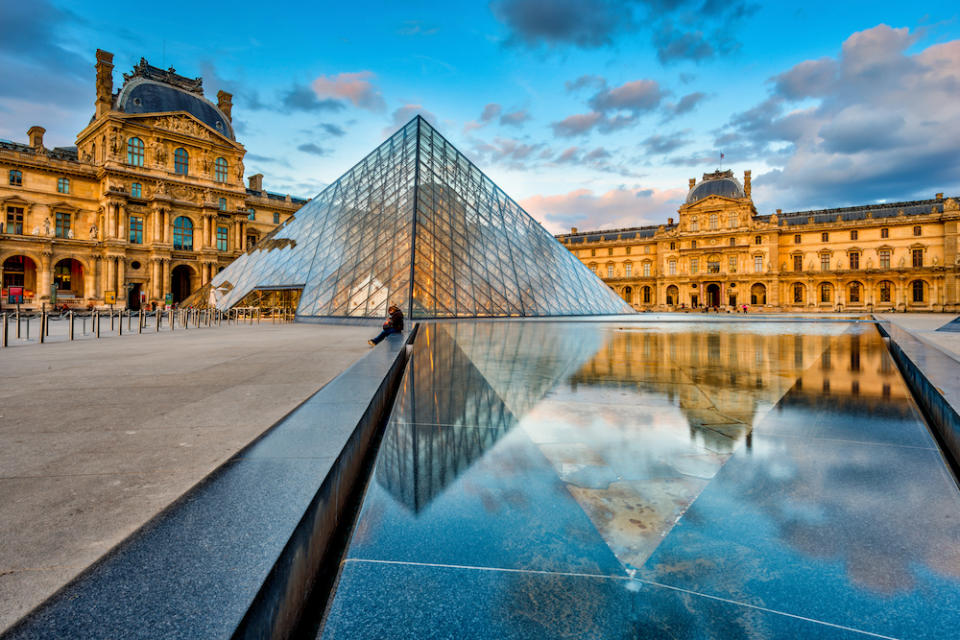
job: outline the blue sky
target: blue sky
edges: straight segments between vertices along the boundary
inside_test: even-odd
[[[0,137],[23,141],[31,124],[46,126],[48,146],[68,146],[93,112],[95,48],[115,53],[115,87],[140,57],[188,76],[202,76],[208,98],[222,88],[234,93],[234,119],[240,141],[247,147],[246,173],[264,172],[267,189],[313,196],[417,112],[423,115],[552,231],[661,223],[682,203],[688,179],[717,168],[722,150],[724,168],[753,169],[755,202],[761,213],[930,197],[937,191],[960,196],[960,9],[952,2],[806,2],[800,7],[779,3],[703,0],[496,0],[492,2],[318,3],[291,8],[262,2],[133,4],[90,0],[83,2],[0,0],[6,37],[0,40]]]

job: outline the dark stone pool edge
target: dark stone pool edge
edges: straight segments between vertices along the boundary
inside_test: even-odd
[[[893,357],[919,405],[926,415],[956,480],[960,483],[960,367],[955,359],[894,324],[878,319],[877,326],[883,337],[888,339],[888,346]]]
[[[355,485],[361,483],[364,457],[388,417],[417,327],[410,332],[390,337],[348,368],[71,581],[1,634],[2,640],[25,638],[192,638],[196,637],[285,638],[297,627],[317,573],[325,559]],[[249,489],[263,489],[253,496]]]

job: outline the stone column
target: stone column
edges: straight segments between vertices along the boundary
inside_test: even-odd
[[[202,235],[201,248],[206,248],[210,246],[209,237],[210,239],[210,216],[204,213],[202,221]]]
[[[116,294],[116,258],[113,256],[107,256],[107,275],[105,291],[114,291]]]
[[[37,284],[36,300],[49,300],[50,296],[50,288],[53,281],[52,274],[52,251],[46,250],[41,252],[41,261]]]
[[[125,207],[119,204],[117,206],[118,217],[117,234],[117,238],[121,240],[127,240],[129,235],[125,233],[127,226],[127,213]]]
[[[115,237],[116,233],[115,229],[114,208],[114,204],[110,203],[106,205],[105,220],[106,229],[104,231],[104,239],[111,239]]]
[[[245,221],[241,220],[240,223],[240,239],[239,250],[242,252],[246,251],[246,231],[245,231],[247,224]]]
[[[84,298],[89,299],[97,297],[96,286],[97,281],[96,276],[96,267],[97,259],[94,257],[91,261],[94,266],[91,268],[84,268],[83,272],[84,284]]]
[[[160,287],[160,260],[155,257],[152,261],[151,278],[151,297],[158,300],[161,296]]]
[[[123,304],[126,304],[125,272],[125,257],[117,257],[117,292],[118,302],[123,299]]]
[[[158,209],[153,212],[152,219],[153,228],[152,235],[152,242],[155,243],[161,242],[161,238],[160,231],[161,228],[160,223],[160,213]]]
[[[171,241],[171,216],[169,211],[164,210],[162,214],[163,240],[164,243],[169,244]]]
[[[97,256],[97,260],[96,264],[97,270],[97,298],[102,300],[104,296],[104,292],[108,289],[107,280],[107,267],[105,263],[110,258],[105,258],[102,256]]]
[[[170,278],[171,274],[170,263],[170,258],[163,258],[161,264],[161,297],[165,296],[170,289]]]

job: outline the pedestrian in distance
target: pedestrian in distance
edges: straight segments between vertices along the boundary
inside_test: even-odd
[[[391,305],[388,310],[388,318],[383,324],[381,333],[374,338],[368,341],[369,346],[375,346],[389,335],[402,332],[404,324],[404,320],[402,312],[399,307],[395,305]]]

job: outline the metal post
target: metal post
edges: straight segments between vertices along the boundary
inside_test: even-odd
[[[121,336],[123,335],[122,320],[122,315],[123,311],[122,310],[118,310],[117,314],[118,326],[118,335]]]
[[[2,317],[3,322],[2,337],[2,347],[8,347],[8,321],[7,314],[3,312]]]
[[[101,323],[100,320],[100,314],[99,310],[95,310],[94,312],[95,334],[97,338],[100,338],[100,327]]]
[[[30,318],[27,318],[26,327],[26,339],[29,343],[30,337]]]
[[[72,310],[68,312],[69,330],[69,340],[72,341],[74,340],[74,313]]]
[[[129,333],[132,329],[132,316],[131,312],[128,309],[127,312],[128,319],[127,317],[128,323],[128,331]]]
[[[138,325],[138,335],[143,333],[144,322],[145,318],[142,306],[139,310]]]
[[[155,331],[158,332],[160,331],[162,318],[162,312],[159,308],[154,310],[155,316]]]
[[[44,307],[41,312],[41,316],[40,335],[39,339],[40,343],[44,343],[45,339],[47,316],[46,312]]]
[[[168,310],[168,318],[170,327],[170,331],[174,331],[175,329],[174,316],[174,312],[172,308]]]
[[[18,340],[21,338],[21,316],[19,307],[19,303],[16,313],[16,336]]]
[[[82,316],[82,334],[84,337],[87,333],[86,326],[86,317],[87,319],[86,315]]]
[[[110,330],[114,332],[114,318],[112,304],[109,312],[110,318]]]

